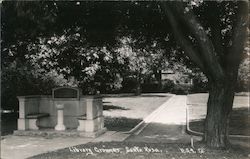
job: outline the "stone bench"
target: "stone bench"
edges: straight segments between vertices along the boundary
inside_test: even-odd
[[[83,115],[81,115],[76,118],[79,120],[86,120],[87,119],[87,115],[85,114]]]
[[[78,88],[62,87],[54,88],[51,95],[46,96],[42,95],[22,96],[18,96],[19,106],[18,131],[35,130],[39,130],[39,127],[51,129],[53,126],[55,131],[64,131],[68,129],[72,130],[77,129],[80,136],[91,137],[95,137],[105,132],[103,112],[102,97],[98,95],[94,96],[84,96],[81,94],[82,90]]]
[[[103,116],[97,116],[92,119],[88,119],[87,115],[82,115],[77,117],[79,124],[79,126],[77,128],[78,131],[87,132],[96,132],[100,130],[103,130],[104,126],[104,120]]]
[[[49,114],[47,113],[34,113],[26,115],[27,123],[28,121],[28,126],[30,130],[38,130],[39,128],[37,125],[37,120],[41,118],[48,117],[49,117]]]
[[[78,128],[76,129],[79,131],[84,131],[85,129],[85,120],[87,120],[87,115],[85,114],[83,115],[81,115],[77,117],[79,124]]]

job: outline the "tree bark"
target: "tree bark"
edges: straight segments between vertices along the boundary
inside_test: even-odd
[[[141,95],[141,70],[142,72],[141,68],[137,73],[136,82],[136,86],[135,95],[138,95],[136,96]]]
[[[141,95],[141,83],[138,81],[137,80],[135,93],[136,96]]]
[[[229,144],[228,135],[229,128],[228,130],[229,124],[229,117],[232,110],[233,103],[234,97],[234,90],[235,82],[231,82],[229,79],[225,79],[225,81],[219,82],[211,82],[210,85],[209,97],[207,105],[207,114],[205,122],[205,126],[203,140],[206,144],[208,147],[215,148],[226,148]]]
[[[161,91],[162,87],[162,70],[155,70],[155,77],[157,81],[158,85],[158,91]]]

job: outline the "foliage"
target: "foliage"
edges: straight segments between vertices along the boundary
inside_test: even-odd
[[[70,35],[66,33],[60,36],[54,36],[47,39],[41,37],[38,44],[33,44],[29,46],[29,51],[32,54],[26,55],[26,59],[32,62],[32,64],[37,66],[42,69],[49,72],[53,71],[63,75],[65,79],[74,78],[76,85],[83,88],[87,94],[93,94],[99,91],[103,92],[112,91],[120,88],[122,79],[120,74],[123,68],[122,64],[121,66],[117,55],[113,51],[108,50],[106,46],[100,47],[93,47],[89,46],[86,40],[84,35],[82,35],[76,31],[73,35],[71,31]]]
[[[136,88],[136,83],[141,83],[146,79],[151,77],[155,70],[162,70],[162,69],[167,67],[168,65],[167,58],[165,55],[165,51],[157,46],[157,42],[155,40],[151,43],[142,44],[143,42],[138,39],[134,39],[131,37],[122,37],[120,39],[118,47],[116,51],[120,58],[119,60],[122,64],[126,64],[128,70],[125,72],[129,73],[126,75],[131,77],[129,78],[134,78],[135,86]],[[145,46],[142,48],[138,48],[138,44],[140,46]]]
[[[1,96],[2,100],[1,101],[1,105],[2,109],[13,109],[18,110],[18,102],[16,96],[28,95],[47,94],[51,94],[51,92],[52,88],[58,85],[58,83],[66,82],[63,78],[59,78],[61,77],[54,74],[45,74],[39,70],[38,69],[34,70],[31,66],[25,65],[19,62],[12,62],[8,67],[4,67],[2,68],[1,83]]]
[[[166,92],[172,92],[173,87],[174,89],[175,83],[172,81],[174,80],[166,79],[163,81],[163,91]]]
[[[97,92],[110,92],[115,91],[122,87],[121,82],[128,76],[132,77],[136,79],[140,76],[140,81],[144,78],[152,73],[154,69],[160,69],[165,66],[165,58],[162,57],[166,55],[164,44],[171,46],[170,35],[161,23],[155,24],[162,16],[159,12],[159,7],[158,3],[147,3],[123,2],[119,3],[91,2],[42,2],[4,2],[2,13],[3,17],[9,17],[3,19],[2,65],[6,65],[20,59],[22,63],[31,62],[31,66],[44,72],[49,73],[53,72],[64,77],[66,81],[74,81],[66,85],[75,85],[84,88],[86,94],[93,94]],[[148,19],[153,16],[158,20]],[[123,49],[129,51],[124,53]],[[48,32],[46,28],[50,28]],[[154,8],[153,11],[150,7]],[[59,85],[65,85],[64,83]],[[147,14],[142,13],[147,12]]]
[[[238,82],[236,90],[238,91],[242,91],[249,92],[250,78],[250,72],[249,68],[250,64],[250,59],[248,55],[242,62],[239,68],[239,71]]]

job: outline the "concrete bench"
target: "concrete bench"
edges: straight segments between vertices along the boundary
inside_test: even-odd
[[[77,117],[79,124],[78,128],[76,129],[79,131],[84,131],[85,129],[85,120],[87,120],[87,115],[85,114],[83,115],[81,115]]]
[[[79,126],[77,128],[78,131],[89,132],[97,132],[99,130],[103,130],[104,126],[104,120],[103,116],[97,116],[92,119],[88,119],[87,115],[82,115],[77,117],[79,124]]]
[[[79,120],[86,120],[87,119],[87,115],[85,114],[83,115],[81,115],[76,118]]]
[[[47,113],[34,113],[26,115],[26,118],[28,122],[28,126],[30,130],[37,130],[39,129],[37,125],[37,120],[41,118],[48,117],[49,117],[49,114]]]
[[[60,131],[64,131],[67,129],[77,129],[82,136],[91,137],[95,137],[106,131],[104,127],[103,107],[102,102],[102,96],[83,96],[80,89],[76,88],[61,87],[53,89],[52,95],[46,96],[42,95],[34,96],[18,96],[19,104],[19,111],[18,126],[18,130],[22,131],[29,130],[37,130],[41,127],[51,129],[53,126],[55,130]]]

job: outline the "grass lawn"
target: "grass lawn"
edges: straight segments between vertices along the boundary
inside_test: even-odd
[[[211,159],[248,159],[250,151],[246,149],[240,149],[236,147],[232,149],[226,150],[210,150],[205,148],[201,144],[196,146],[195,148],[190,147],[190,145],[180,144],[167,144],[157,143],[153,144],[153,143],[148,144],[144,143],[122,142],[101,142],[99,143],[90,143],[82,145],[79,145],[59,150],[44,154],[37,155],[30,158],[31,159],[78,159],[82,158],[91,159],[110,159],[114,158],[119,159],[204,159],[202,158]]]
[[[105,119],[104,118],[104,123],[105,127],[109,130],[118,131],[128,131],[135,127],[138,124],[147,116],[160,106],[162,104],[170,98],[171,97],[165,94],[143,94],[140,96],[125,96],[109,97],[105,97],[103,100],[103,107],[104,111],[103,112]]]
[[[236,95],[234,101],[232,114],[230,118],[229,129],[229,133],[232,135],[245,135],[250,136],[250,113],[249,100],[249,96]],[[194,131],[203,132],[203,126],[206,113],[206,105],[208,97],[208,94],[204,93],[200,93],[202,94],[196,94],[188,95],[188,99],[187,101],[188,105],[189,119],[190,129]]]

